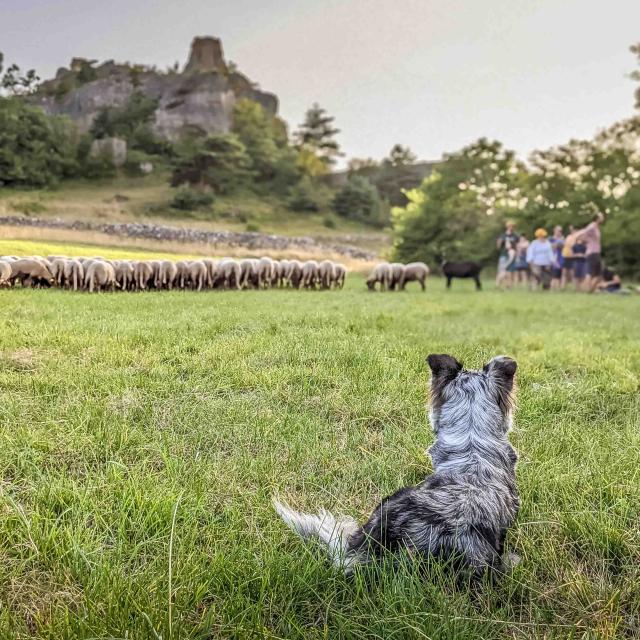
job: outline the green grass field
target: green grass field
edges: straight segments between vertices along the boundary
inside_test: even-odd
[[[0,290],[0,638],[486,638],[622,638],[640,635],[640,322],[640,297],[475,292],[463,282],[446,294],[442,281],[432,280],[428,293],[369,294],[360,277],[351,277],[344,292],[173,292],[93,295],[60,291]],[[364,520],[381,497],[405,484],[419,482],[432,468],[425,451],[433,440],[425,413],[429,352],[451,352],[472,368],[503,352],[518,359],[519,406],[512,440],[520,454],[518,478],[523,508],[507,545],[524,558],[521,566],[495,586],[469,592],[433,566],[425,572],[376,567],[348,579],[333,572],[317,548],[303,545],[274,515],[269,500],[275,492],[302,508],[326,507]]]

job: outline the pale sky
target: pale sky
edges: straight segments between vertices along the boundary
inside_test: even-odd
[[[293,129],[302,121],[306,108],[317,101],[336,117],[340,143],[347,157],[384,157],[394,143],[408,144],[421,159],[436,159],[484,135],[499,139],[525,157],[531,150],[565,142],[572,137],[591,137],[598,129],[633,113],[633,84],[626,75],[636,67],[628,46],[640,40],[640,0],[147,0],[0,0],[0,48],[7,60],[26,68],[35,67],[41,77],[49,78],[74,56],[155,64],[161,69],[178,61],[185,64],[191,39],[198,34],[221,37],[227,60],[233,60],[246,75],[280,97],[280,113]]]

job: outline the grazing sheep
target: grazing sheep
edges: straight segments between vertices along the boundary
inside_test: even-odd
[[[59,287],[63,287],[66,281],[65,276],[65,272],[66,264],[69,260],[62,258],[54,258],[53,260],[49,260],[49,268],[55,280],[55,284]]]
[[[197,291],[201,291],[206,286],[208,278],[207,266],[201,260],[197,260],[190,263],[189,268],[189,281],[192,289],[196,289]]]
[[[290,260],[285,275],[286,280],[291,287],[295,289],[299,289],[302,283],[303,273],[303,264],[298,260]]]
[[[11,286],[10,280],[12,272],[11,266],[10,262],[4,260],[0,260],[0,286]]]
[[[30,256],[26,257],[0,256],[0,285],[13,286],[16,280],[20,280],[23,286],[54,286],[76,290],[85,288],[93,292],[110,288],[124,291],[156,289],[190,288],[200,291],[206,288],[238,289],[252,287],[261,289],[290,287],[295,288],[326,289],[343,288],[346,275],[346,267],[327,259],[321,261],[275,260],[266,256],[259,259],[249,258],[238,261],[232,258],[224,258],[217,262],[209,257],[194,261],[146,260],[111,260],[99,257]],[[387,280],[382,279],[383,289]]]
[[[117,287],[119,287],[113,265],[106,261],[94,260],[89,266],[85,274],[85,286],[91,294],[95,290],[100,291],[109,288],[113,291]]]
[[[114,261],[114,268],[117,281],[123,291],[131,289],[134,282],[134,266],[132,262],[127,260]]]
[[[258,288],[266,288],[272,285],[274,280],[277,276],[276,266],[274,261],[268,257],[261,257],[258,262]]]
[[[404,290],[408,281],[416,281],[420,283],[423,292],[426,290],[426,279],[430,272],[428,266],[422,262],[412,262],[404,266],[399,286],[400,290]]]
[[[217,262],[210,258],[206,258],[201,261],[206,265],[207,271],[207,287],[212,288],[216,279],[218,267]]]
[[[276,262],[277,276],[277,284],[280,288],[286,286],[287,282],[287,274],[289,269],[290,261],[285,259],[283,259]]]
[[[319,263],[318,267],[317,278],[320,285],[322,289],[329,289],[334,278],[334,263],[329,260],[324,260]]]
[[[14,261],[10,263],[12,269],[10,279],[13,284],[18,278],[23,287],[30,286],[52,286],[55,282],[54,278],[50,270],[43,260],[35,258],[22,258]]]
[[[316,260],[309,260],[304,262],[302,266],[302,275],[301,286],[305,288],[315,288],[316,284],[318,281],[318,272],[319,266]]]
[[[443,273],[447,279],[446,289],[449,289],[453,278],[460,278],[465,279],[470,278],[474,280],[476,286],[476,290],[481,290],[480,273],[483,267],[479,263],[472,261],[462,261],[452,262],[444,260],[441,265]]]
[[[178,270],[174,262],[167,260],[161,261],[156,282],[156,288],[165,288],[172,291],[178,272]]]
[[[188,261],[182,260],[175,263],[177,271],[177,275],[175,281],[176,285],[181,289],[185,289],[188,285],[189,277],[189,268],[190,262]]]
[[[69,259],[65,261],[64,274],[65,286],[71,288],[75,291],[82,287],[84,280],[84,268],[81,262],[75,259]]]
[[[258,288],[258,260],[254,258],[240,260],[240,287],[244,289],[253,288]]]
[[[376,282],[380,284],[380,291],[385,291],[390,285],[392,274],[390,266],[388,263],[381,263],[376,265],[368,277],[366,281],[369,290],[375,291]]]
[[[334,264],[333,285],[337,288],[342,289],[344,285],[346,277],[347,270],[345,266],[340,263]]]
[[[137,290],[146,290],[148,286],[153,280],[154,274],[153,266],[147,261],[137,261],[134,265],[134,281]]]
[[[396,287],[400,288],[403,276],[405,265],[401,263],[389,263],[390,275],[389,288],[391,291],[395,291]]]
[[[219,264],[219,273],[218,277],[221,278],[222,287],[227,288],[240,289],[240,274],[241,276],[240,264],[236,261],[229,258],[222,259]]]

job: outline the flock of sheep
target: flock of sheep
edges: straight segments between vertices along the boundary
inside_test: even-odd
[[[218,261],[207,258],[195,260],[111,260],[100,257],[70,257],[52,255],[47,257],[33,256],[28,257],[0,256],[0,286],[13,286],[19,281],[23,287],[56,287],[90,292],[108,290],[132,291],[185,289],[200,291],[206,289],[262,289],[278,287],[290,287],[296,289],[334,289],[343,287],[347,271],[344,265],[328,260],[317,261],[277,260],[268,257],[240,259],[225,258]],[[382,263],[375,266],[366,281],[369,290],[375,290],[378,284],[381,291],[404,290],[407,283],[413,281],[418,282],[424,292],[429,269],[425,263],[415,262],[404,265],[399,263]]]
[[[404,290],[407,283],[411,281],[416,281],[420,283],[423,292],[426,290],[426,279],[430,272],[428,266],[422,262],[413,262],[405,265],[400,263],[383,263],[376,265],[366,281],[367,285],[370,290],[375,290],[376,284],[378,284],[381,291],[387,291]]]
[[[274,260],[268,257],[238,260],[227,258],[217,261],[209,259],[171,261],[167,260],[110,260],[99,257],[88,258],[82,257],[70,258],[62,256],[33,257],[0,256],[0,285],[13,286],[18,280],[23,287],[41,287],[54,286],[75,290],[86,290],[90,292],[106,290],[141,291],[151,289],[187,289],[200,291],[204,289],[264,289],[274,287],[285,287],[313,289],[343,288],[346,276],[346,269],[344,265],[327,260],[320,261]]]

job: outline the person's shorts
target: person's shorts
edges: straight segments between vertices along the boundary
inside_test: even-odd
[[[589,276],[594,277],[599,277],[602,272],[602,264],[601,257],[599,253],[594,253],[586,255],[586,260],[587,272]]]
[[[526,263],[526,258],[520,258],[515,260],[515,270],[518,271],[527,271],[529,268],[527,261]]]
[[[562,269],[559,267],[552,267],[551,272],[551,277],[554,279],[560,279],[562,274]]]
[[[499,258],[498,267],[498,273],[503,273],[506,271],[509,260],[508,256],[502,256]]]
[[[569,258],[565,257],[564,259],[564,263],[563,268],[569,271],[572,271],[574,266],[574,258],[570,257]]]
[[[573,258],[573,275],[575,279],[584,279],[587,273],[587,269],[586,260],[583,258]]]

